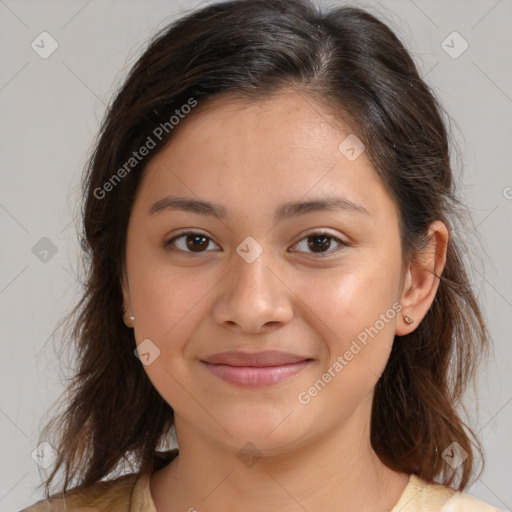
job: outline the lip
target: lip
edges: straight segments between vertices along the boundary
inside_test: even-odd
[[[312,362],[311,358],[279,351],[266,351],[255,353],[248,353],[237,351],[231,351],[212,355],[200,361],[208,370],[221,379],[236,385],[251,387],[258,387],[274,385],[288,379],[297,374]]]
[[[298,355],[280,351],[272,350],[251,353],[239,351],[228,351],[214,354],[203,359],[202,361],[213,364],[221,364],[233,366],[268,367],[297,363],[309,359],[308,357]]]

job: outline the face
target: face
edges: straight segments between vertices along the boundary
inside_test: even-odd
[[[354,160],[350,140],[339,146],[352,132],[313,101],[289,90],[267,100],[251,102],[234,99],[215,99],[199,107],[180,124],[170,143],[148,163],[137,192],[128,226],[126,272],[123,284],[124,306],[135,318],[134,333],[144,359],[144,368],[156,389],[175,411],[177,433],[186,431],[236,451],[250,441],[264,454],[276,454],[309,443],[342,426],[352,417],[369,423],[373,389],[386,364],[394,338],[400,300],[401,251],[397,211],[364,152]],[[193,201],[209,202],[210,206],[191,206]],[[174,200],[189,200],[188,208]],[[330,209],[320,202],[331,199]],[[296,203],[312,203],[298,208]]]

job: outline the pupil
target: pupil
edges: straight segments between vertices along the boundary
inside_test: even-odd
[[[189,235],[187,238],[187,247],[191,250],[198,249],[202,249],[207,247],[208,243],[205,236],[201,235]],[[197,244],[195,242],[199,241],[197,240],[203,240],[203,243]],[[191,242],[189,241],[192,240]]]
[[[324,242],[316,243],[316,242],[307,244],[311,247],[309,248],[314,250],[317,249],[323,249],[328,248],[330,244],[328,235],[319,235],[317,236],[309,237],[311,238],[318,241],[320,239],[324,240],[322,241]]]

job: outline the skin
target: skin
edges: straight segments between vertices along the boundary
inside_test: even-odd
[[[157,390],[173,408],[180,456],[150,477],[150,487],[156,509],[223,511],[321,511],[329,510],[390,511],[408,483],[408,475],[392,471],[380,462],[370,445],[370,416],[375,384],[385,367],[395,335],[402,336],[414,330],[432,304],[439,282],[432,272],[440,276],[445,264],[448,230],[439,220],[430,224],[430,247],[407,268],[403,268],[396,206],[387,193],[364,152],[352,162],[337,147],[352,131],[305,95],[289,89],[269,99],[249,102],[231,97],[213,99],[198,107],[179,124],[169,144],[148,162],[136,196],[128,227],[126,266],[122,283],[126,325],[133,327],[137,344],[148,338],[160,349],[160,355],[144,369]],[[274,348],[314,359],[295,377],[266,388],[242,388],[223,381],[204,368],[199,359],[228,349],[252,352]],[[307,405],[298,402],[298,394],[311,387],[348,348],[356,337],[399,301],[402,308]],[[283,202],[309,200],[329,194],[341,196],[366,207],[370,216],[348,211],[320,211],[275,222],[274,211]],[[230,216],[223,220],[183,211],[165,210],[150,216],[147,212],[155,202],[169,195],[210,201],[224,206]],[[209,237],[198,251],[191,250],[185,237],[174,241],[175,251],[163,244],[187,228]],[[308,247],[308,237],[322,229],[349,245],[343,246],[331,238],[322,255]],[[249,235],[263,248],[262,254],[249,264],[235,250]],[[252,463],[243,463],[237,455],[247,442],[252,443]],[[403,319],[403,314],[415,319],[411,327]]]

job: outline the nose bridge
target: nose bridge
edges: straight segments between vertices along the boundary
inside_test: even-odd
[[[276,292],[274,284],[276,277],[269,267],[273,265],[271,252],[269,249],[265,249],[253,239],[246,239],[240,244],[236,250],[237,254],[234,259],[235,263],[235,267],[232,278],[232,285],[236,290],[236,294],[242,297],[246,295],[254,300],[257,296],[261,296],[261,300],[271,300]]]

